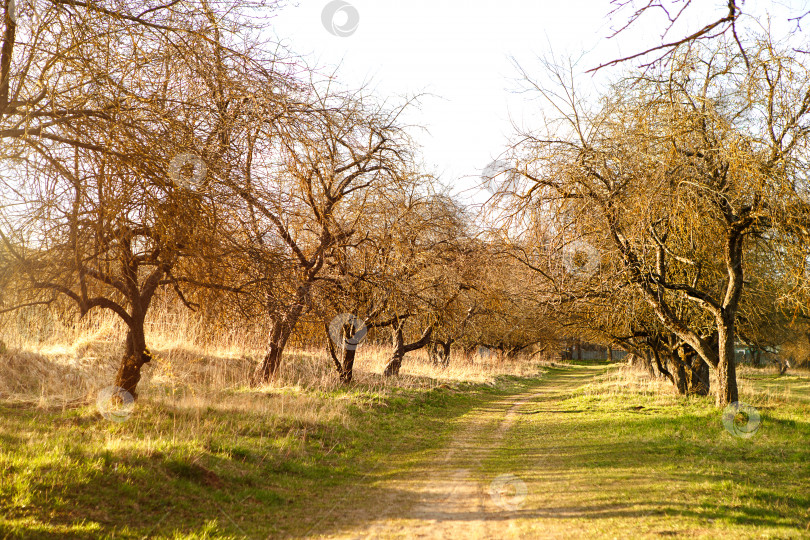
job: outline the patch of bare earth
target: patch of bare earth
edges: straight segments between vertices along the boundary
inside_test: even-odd
[[[344,511],[343,515],[355,519],[353,529],[327,534],[322,538],[424,538],[447,539],[470,538],[518,538],[523,536],[514,521],[519,509],[515,503],[520,502],[513,485],[508,493],[499,493],[491,478],[485,478],[480,470],[482,463],[499,445],[524,405],[537,399],[565,395],[596,373],[591,371],[587,376],[558,381],[553,384],[543,383],[530,391],[506,397],[475,410],[465,417],[463,425],[454,437],[450,445],[440,453],[438,459],[410,470],[407,477],[394,479],[381,486],[385,495],[369,504]]]

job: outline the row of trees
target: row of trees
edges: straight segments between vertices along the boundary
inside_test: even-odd
[[[207,2],[83,3],[55,0],[27,5],[17,10],[6,0],[0,81],[0,127],[3,206],[0,234],[6,290],[4,310],[31,303],[74,302],[79,317],[97,308],[113,311],[126,325],[125,349],[115,384],[136,396],[142,368],[151,361],[145,324],[157,294],[175,294],[188,308],[210,310],[214,304],[232,303],[244,320],[260,320],[268,329],[266,354],[252,381],[264,383],[278,372],[288,341],[304,315],[328,322],[343,311],[356,314],[366,328],[391,330],[393,355],[384,373],[396,376],[406,353],[429,345],[438,362],[447,362],[451,344],[478,328],[483,340],[495,342],[485,318],[510,308],[485,276],[496,250],[472,236],[468,213],[417,165],[414,147],[399,119],[408,102],[395,107],[380,103],[362,91],[347,91],[330,79],[320,79],[293,58],[282,58],[275,46],[250,38],[250,2],[226,6]],[[354,349],[329,347],[341,380],[352,381]],[[348,339],[359,325],[345,325]]]
[[[682,392],[708,394],[709,368],[715,370],[717,405],[738,401],[734,350],[740,343],[762,346],[775,339],[796,320],[807,316],[806,304],[808,227],[807,170],[810,135],[810,70],[802,53],[780,47],[765,36],[741,44],[739,38],[707,44],[691,42],[672,51],[666,62],[655,63],[612,84],[598,102],[582,100],[568,70],[550,64],[545,79],[526,78],[556,113],[542,130],[523,130],[514,147],[515,174],[501,187],[499,210],[509,210],[506,228],[519,231],[514,242],[523,248],[523,262],[557,286],[573,323],[600,338],[636,352],[650,352],[660,370]],[[552,271],[565,245],[583,241],[598,254],[598,270],[573,283],[557,284]],[[594,257],[584,250],[582,265]]]
[[[279,371],[288,342],[304,320],[317,322],[340,380],[352,382],[357,332],[391,332],[391,356],[384,373],[396,376],[407,353],[427,346],[436,363],[447,364],[452,348],[484,345],[503,354],[548,351],[572,336],[648,355],[682,393],[709,393],[709,369],[716,371],[718,405],[737,400],[734,353],[739,342],[766,349],[806,315],[807,163],[810,74],[800,53],[783,50],[766,38],[705,43],[686,40],[669,48],[664,59],[615,82],[597,101],[580,99],[571,71],[551,65],[541,79],[524,76],[556,113],[542,129],[520,130],[512,149],[514,166],[481,214],[459,204],[420,164],[416,147],[400,119],[409,101],[393,106],[317,75],[296,58],[255,37],[252,10],[274,8],[273,3],[147,2],[134,6],[121,0],[104,3],[46,0],[17,5],[5,0],[0,54],[0,196],[0,286],[4,292],[0,312],[38,303],[72,302],[79,317],[97,308],[113,311],[127,326],[126,345],[115,384],[136,395],[141,371],[151,358],[144,326],[157,295],[173,294],[190,309],[216,310],[218,305],[268,328],[266,353],[252,380],[265,383]]]

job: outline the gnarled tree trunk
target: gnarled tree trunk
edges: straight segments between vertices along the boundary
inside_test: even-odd
[[[127,333],[125,353],[116,376],[115,385],[125,390],[133,396],[133,399],[137,399],[137,386],[141,378],[141,370],[143,366],[151,360],[151,355],[146,347],[145,338],[144,324],[143,320],[134,320]]]
[[[405,354],[424,347],[429,343],[433,329],[433,325],[429,326],[418,341],[405,345],[403,332],[404,320],[400,323],[394,325],[392,332],[392,345],[393,349],[391,358],[385,368],[383,374],[386,376],[398,376],[403,359]]]
[[[341,383],[348,384],[352,382],[353,378],[353,368],[356,355],[356,350],[360,343],[364,339],[369,327],[385,325],[390,323],[369,323],[365,321],[361,324],[357,325],[358,320],[353,316],[350,320],[345,320],[340,330],[340,344],[336,343],[336,336],[332,335],[335,329],[324,321],[324,327],[327,338],[327,349],[338,373]],[[338,359],[338,349],[338,344],[342,359]]]
[[[445,367],[449,365],[451,349],[454,340],[453,338],[449,338],[443,341],[438,339],[431,342],[429,349],[429,353],[434,365]]]
[[[270,381],[276,374],[281,364],[283,352],[290,337],[303,311],[304,303],[296,303],[281,315],[275,314],[271,316],[271,325],[268,348],[262,362],[257,368],[253,375],[251,383],[255,386]]]
[[[383,374],[386,376],[398,375],[400,370],[405,351],[403,331],[402,325],[397,325],[392,331],[392,347],[393,349],[391,358],[385,368]]]
[[[345,348],[343,352],[343,356],[340,374],[340,381],[345,384],[351,383],[353,376],[353,367],[356,354],[356,349],[352,348]]]
[[[736,377],[736,366],[734,341],[735,333],[735,315],[724,313],[718,324],[718,364],[716,370],[717,377],[716,404],[719,407],[738,401],[738,391]]]
[[[687,388],[690,394],[705,396],[709,395],[710,391],[710,369],[707,363],[697,355],[694,355],[692,359]]]
[[[678,351],[673,351],[670,355],[668,365],[668,371],[671,375],[670,378],[680,395],[684,395],[688,393],[688,380],[687,371],[684,364],[678,354]]]

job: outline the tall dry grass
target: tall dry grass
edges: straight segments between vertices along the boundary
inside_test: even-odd
[[[784,375],[779,376],[779,367],[775,365],[756,367],[745,365],[737,365],[737,376],[739,400],[760,407],[775,407],[781,404],[798,401],[810,403],[810,370],[806,368],[792,368]],[[610,370],[600,377],[598,382],[585,390],[586,393],[601,394],[605,393],[619,395],[640,394],[652,397],[654,402],[664,405],[679,399],[675,388],[667,378],[651,376],[648,371],[640,367],[621,364]],[[712,371],[710,375],[710,388],[716,388],[717,383],[716,374]],[[713,399],[713,395],[705,399]]]
[[[123,352],[124,325],[116,316],[104,311],[93,312],[80,321],[61,317],[46,307],[12,313],[0,320],[0,338],[7,346],[0,353],[0,400],[40,407],[68,407],[92,402],[100,390],[112,384]],[[143,370],[139,393],[142,399],[170,402],[173,406],[197,406],[228,403],[233,407],[253,407],[247,387],[250,375],[264,354],[263,328],[259,327],[234,327],[214,326],[192,312],[159,305],[147,322],[147,341],[154,358]],[[399,388],[431,388],[444,384],[451,385],[462,381],[484,383],[504,374],[526,375],[537,372],[537,361],[530,362],[525,357],[508,360],[494,356],[454,356],[448,368],[435,367],[423,350],[407,355],[399,377],[393,378],[381,376],[390,350],[382,345],[363,344],[359,347],[355,367],[355,381],[351,388],[372,395],[385,396]],[[288,350],[278,377],[258,391],[283,395],[344,391],[324,348],[295,347]]]

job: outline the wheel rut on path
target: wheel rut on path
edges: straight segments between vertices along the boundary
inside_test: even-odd
[[[436,459],[420,465],[405,478],[399,478],[385,482],[387,496],[375,502],[375,508],[353,509],[371,517],[361,521],[355,529],[323,536],[327,538],[516,538],[520,536],[511,519],[514,514],[507,495],[501,496],[491,479],[484,479],[480,470],[483,463],[498,446],[521,414],[555,414],[559,408],[556,403],[603,371],[599,368],[578,366],[570,370],[556,371],[540,379],[538,385],[529,390],[501,398],[475,409],[465,417],[450,444],[441,451]],[[531,411],[524,411],[527,405],[531,403]]]

